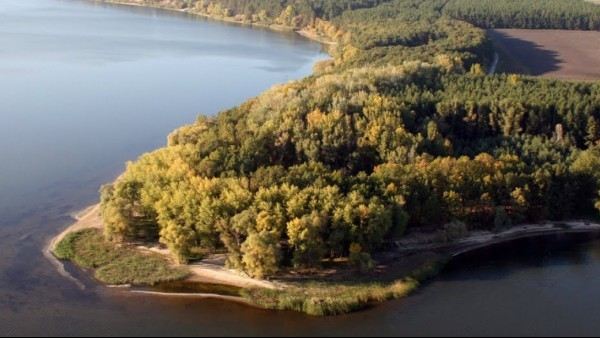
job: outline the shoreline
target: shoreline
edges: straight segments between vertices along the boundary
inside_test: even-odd
[[[55,236],[48,240],[42,251],[43,254],[56,269],[59,274],[75,283],[77,287],[83,290],[85,286],[83,283],[66,271],[64,263],[55,256],[53,252],[57,244],[68,234],[72,232],[89,228],[94,224],[87,222],[94,214],[99,212],[99,204],[95,204],[81,210],[72,212],[70,216],[74,219],[74,223],[64,229]]]
[[[279,289],[285,286],[273,282],[254,279],[232,270],[223,267],[219,265],[200,262],[186,265],[182,265],[189,270],[190,275],[184,279],[185,281],[212,284],[217,284],[241,288],[254,288]],[[88,229],[102,229],[103,227],[100,211],[100,204],[94,204],[84,209],[80,214],[80,216],[74,217],[75,222],[50,239],[43,251],[45,256],[49,258],[54,265],[58,267],[61,275],[78,282],[78,285],[83,285],[64,269],[64,264],[54,256],[53,252],[57,244],[70,233]],[[170,258],[168,252],[162,249],[137,245],[135,248],[141,251],[150,251]]]
[[[582,220],[569,220],[571,221],[545,222],[534,224],[524,224],[512,227],[503,231],[496,233],[489,231],[475,231],[470,233],[467,236],[449,243],[440,243],[420,241],[410,243],[410,238],[406,240],[402,240],[397,243],[399,247],[396,254],[405,255],[428,251],[444,253],[452,258],[482,248],[526,238],[543,237],[541,236],[582,233],[600,233],[600,224],[594,222]]]
[[[74,218],[74,222],[56,235],[48,240],[46,245],[42,251],[43,254],[55,268],[58,273],[75,284],[80,290],[86,290],[86,285],[66,270],[64,262],[58,259],[53,252],[57,244],[69,233],[92,228],[101,228],[100,204],[95,204],[81,210],[70,214]],[[109,285],[97,281],[97,284],[109,290],[125,291],[132,294],[163,297],[191,298],[202,299],[214,299],[238,303],[244,305],[259,308],[257,306],[241,296],[231,296],[214,293],[189,293],[165,292],[137,289],[130,285]],[[184,280],[208,283],[214,283],[245,288],[251,287],[248,285],[240,286],[238,283],[228,284],[221,280],[207,278],[200,273],[201,270],[190,269],[190,276]]]
[[[540,224],[527,224],[513,227],[502,232],[496,233],[485,231],[473,232],[461,239],[450,243],[418,243],[406,244],[399,243],[400,248],[390,252],[395,259],[420,253],[435,252],[449,259],[480,249],[503,243],[507,243],[526,238],[533,238],[554,235],[582,233],[600,233],[600,224],[591,222],[574,220],[562,222],[548,222]],[[182,282],[189,282],[224,285],[245,289],[258,288],[272,290],[284,290],[289,287],[286,283],[260,280],[252,278],[225,268],[219,265],[201,262],[184,266],[190,270],[190,276],[186,277]],[[76,284],[81,289],[86,288],[83,284],[65,270],[63,262],[57,259],[52,252],[57,244],[69,233],[92,228],[102,229],[102,223],[99,204],[95,204],[83,210],[73,223],[48,241],[48,245],[43,250],[44,254],[56,268],[59,273]],[[129,285],[115,287],[98,282],[99,284],[111,289],[118,289],[137,294],[165,297],[185,297],[205,299],[217,299],[235,302],[255,307],[259,307],[243,297],[232,296],[215,293],[200,293],[168,292],[137,289]],[[152,251],[166,255],[165,251],[137,245],[138,250]]]
[[[509,233],[503,236],[498,237],[484,243],[479,243],[466,246],[458,250],[451,254],[452,259],[461,255],[481,249],[500,244],[507,243],[527,238],[537,238],[546,236],[559,235],[582,234],[589,234],[600,233],[600,224],[592,223],[591,222],[587,225],[579,226],[577,224],[586,222],[564,222],[564,224],[571,225],[575,225],[575,227],[566,229],[556,228],[549,229],[541,227],[539,228],[532,228],[516,233]]]
[[[325,46],[332,46],[337,45],[337,42],[329,40],[310,31],[306,27],[301,29],[275,24],[268,24],[256,22],[246,22],[237,20],[234,18],[220,16],[216,16],[204,13],[193,11],[186,9],[180,9],[162,6],[158,5],[144,4],[115,0],[91,0],[91,2],[109,4],[119,6],[126,6],[144,8],[149,8],[179,13],[183,13],[199,17],[216,21],[252,27],[266,28],[276,32],[292,32],[302,37]]]
[[[258,306],[254,304],[242,297],[230,296],[216,294],[210,293],[174,293],[153,291],[139,290],[129,290],[128,292],[132,294],[146,296],[164,297],[175,298],[180,298],[209,299],[225,301],[231,302],[251,307],[262,309]]]

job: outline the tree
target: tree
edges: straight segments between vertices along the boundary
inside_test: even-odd
[[[579,152],[572,164],[570,169],[573,173],[593,178],[594,184],[598,187],[600,187],[600,146],[594,146],[584,151]]]
[[[526,193],[526,189],[520,187],[516,187],[511,193],[512,201],[511,199],[512,214],[512,218],[521,221],[525,218],[525,213],[528,209],[529,203],[527,199]]]
[[[353,190],[347,197],[345,202],[334,212],[334,222],[338,224],[337,227],[348,229],[347,237],[351,242],[359,244],[362,248],[371,249],[379,247],[382,243],[385,236],[392,226],[391,212],[376,196],[368,200],[360,193]]]
[[[148,229],[143,226],[152,223],[148,219],[140,203],[142,186],[140,182],[119,180],[115,184],[104,186],[101,190],[101,207],[105,228],[105,235],[109,240],[120,241],[141,237],[152,237],[152,234],[144,233]]]
[[[190,256],[190,249],[196,244],[197,238],[196,234],[193,228],[185,225],[183,226],[172,220],[168,220],[162,224],[160,232],[160,242],[166,245],[179,263],[183,264],[187,263]]]
[[[250,230],[255,228],[256,220],[256,211],[251,208],[238,213],[229,219],[221,219],[217,221],[217,228],[219,232],[221,240],[228,252],[227,265],[228,267],[236,269],[242,269],[244,268],[242,260],[243,255],[242,248]]]
[[[288,5],[281,13],[278,19],[278,22],[283,25],[290,26],[294,25],[293,24],[293,20],[295,16],[295,10],[293,6],[292,5]]]
[[[375,267],[375,263],[371,257],[369,253],[363,251],[362,247],[357,243],[352,243],[349,248],[349,256],[348,263],[353,267],[360,271],[361,273],[365,273],[371,271]]]
[[[477,63],[472,65],[469,71],[470,74],[474,76],[481,76],[486,75],[485,71],[481,65],[482,64]]]
[[[244,269],[250,276],[261,279],[275,274],[279,269],[279,262],[281,256],[279,242],[279,238],[271,232],[265,231],[261,232],[252,232],[243,244],[241,250],[243,256],[242,260]]]
[[[588,119],[587,125],[586,146],[591,147],[598,144],[598,141],[600,141],[600,127],[598,123],[594,117],[590,116]]]
[[[296,267],[316,267],[320,266],[321,261],[324,256],[326,250],[322,235],[322,233],[325,229],[326,218],[313,211],[312,213],[301,218],[296,218],[287,223],[287,235],[289,239],[289,243],[293,248],[293,262]]]

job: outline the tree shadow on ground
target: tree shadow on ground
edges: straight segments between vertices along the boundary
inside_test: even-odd
[[[532,41],[516,37],[505,31],[493,30],[487,30],[488,36],[493,42],[501,57],[503,65],[503,71],[511,73],[524,73],[528,75],[538,76],[559,70],[564,62],[557,51],[548,49],[543,46]]]

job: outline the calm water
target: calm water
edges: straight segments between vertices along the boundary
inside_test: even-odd
[[[164,143],[166,135],[176,127],[193,120],[199,112],[210,114],[239,103],[272,85],[309,74],[313,63],[324,56],[319,46],[296,36],[208,21],[183,15],[144,9],[96,5],[83,1],[33,0],[0,0],[0,335],[373,335],[548,334],[598,334],[600,327],[600,242],[576,242],[564,248],[562,240],[526,241],[477,253],[458,260],[438,279],[407,299],[388,303],[360,313],[332,318],[311,318],[300,314],[263,311],[224,302],[157,298],[110,291],[87,281],[88,289],[80,290],[57,274],[40,253],[47,239],[71,221],[67,213],[95,202],[98,186],[116,176],[123,167],[123,162]]]

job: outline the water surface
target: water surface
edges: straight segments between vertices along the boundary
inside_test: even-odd
[[[323,57],[321,46],[292,34],[279,34],[263,29],[253,29],[213,22],[183,14],[131,7],[101,5],[86,1],[30,0],[1,0],[0,5],[0,138],[0,210],[5,217],[34,204],[47,202],[70,185],[78,190],[91,180],[96,183],[118,172],[125,161],[164,144],[167,134],[176,127],[192,122],[199,113],[210,114],[242,102],[275,84],[307,76],[316,60]]]

